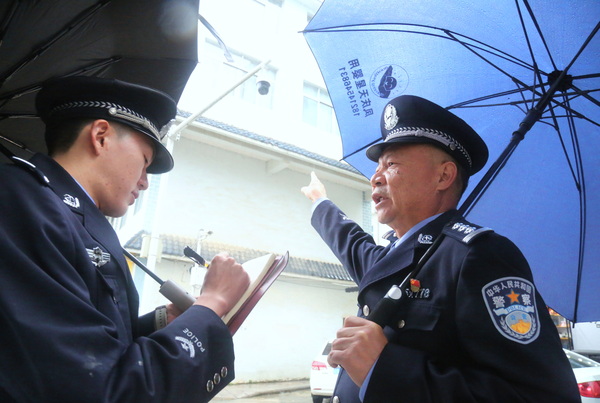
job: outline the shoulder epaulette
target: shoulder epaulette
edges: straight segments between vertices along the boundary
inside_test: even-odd
[[[28,161],[24,159],[15,156],[11,156],[10,159],[18,166],[23,168],[29,172],[33,174],[34,177],[38,180],[44,185],[49,186],[50,181],[44,174],[41,170],[38,169],[35,165]]]
[[[470,223],[466,221],[457,221],[446,226],[443,230],[444,234],[458,240],[459,241],[468,244],[478,237],[485,233],[492,232],[494,231],[491,228],[483,227]]]

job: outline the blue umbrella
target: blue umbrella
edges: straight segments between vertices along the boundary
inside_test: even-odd
[[[490,150],[490,162],[471,182],[461,209],[471,221],[491,227],[515,241],[530,262],[539,289],[549,306],[573,322],[600,321],[600,250],[599,246],[600,220],[600,104],[598,97],[600,85],[600,2],[592,0],[439,1],[432,0],[359,1],[326,0],[303,32],[320,67],[335,110],[342,138],[344,159],[369,178],[376,166],[365,157],[365,148],[380,141],[379,120],[383,107],[389,99],[402,94],[412,94],[427,98],[449,109],[468,122],[482,135]]]

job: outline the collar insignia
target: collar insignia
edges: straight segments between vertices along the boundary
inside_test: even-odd
[[[433,235],[419,234],[417,239],[420,244],[428,244],[428,245],[433,243]]]
[[[98,247],[96,247],[92,249],[85,248],[92,262],[96,267],[100,267],[109,262],[111,257],[109,253],[104,252]]]
[[[63,198],[63,202],[69,206],[74,208],[78,208],[80,207],[80,203],[77,197],[72,196],[68,194],[65,194]]]

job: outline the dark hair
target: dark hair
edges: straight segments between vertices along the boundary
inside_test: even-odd
[[[74,143],[82,129],[86,125],[95,120],[92,118],[76,118],[59,122],[59,123],[47,125],[45,133],[45,140],[48,151],[48,155],[53,156],[69,150]]]

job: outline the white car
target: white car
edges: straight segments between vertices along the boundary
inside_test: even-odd
[[[331,343],[327,343],[321,354],[316,357],[313,361],[310,376],[310,387],[313,403],[322,403],[325,398],[331,398],[337,379],[339,372],[339,368],[332,368],[327,362],[327,357],[331,348]]]
[[[582,403],[600,403],[600,363],[572,351],[564,349],[575,375],[579,390],[582,399]],[[339,372],[339,368],[331,368],[327,362],[327,357],[331,348],[331,343],[327,343],[321,354],[313,360],[310,378],[310,387],[313,403],[322,403],[324,398],[331,398]]]
[[[600,403],[600,363],[592,360],[584,356],[568,350],[564,350],[574,372],[579,389],[580,394],[582,399],[582,403]]]

